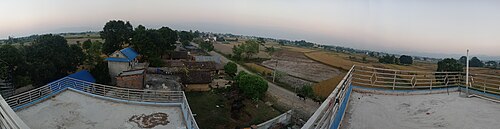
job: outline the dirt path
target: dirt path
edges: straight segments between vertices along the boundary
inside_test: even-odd
[[[296,93],[293,92],[285,89],[273,83],[266,80],[268,83],[269,87],[267,93],[269,95],[275,98],[281,104],[283,104],[299,112],[308,117],[309,117],[316,111],[319,106],[319,104],[315,102],[310,99],[306,99],[306,101],[304,101],[297,96],[296,97]],[[231,61],[220,54],[213,51],[208,53],[213,56],[220,56],[223,63],[226,63]],[[248,70],[238,64],[238,71],[244,71],[248,73],[255,74]],[[196,46],[198,45],[194,44],[192,45]]]

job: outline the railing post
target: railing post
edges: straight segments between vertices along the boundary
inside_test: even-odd
[[[483,92],[484,94],[486,90],[486,86],[485,81],[487,80],[483,79]]]
[[[395,90],[395,87],[397,75],[397,71],[394,71],[394,76],[393,83],[392,90]]]

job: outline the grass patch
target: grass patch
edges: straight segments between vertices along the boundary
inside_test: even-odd
[[[191,110],[196,114],[195,118],[200,128],[209,129],[215,129],[226,128],[230,129],[238,127],[238,128],[247,127],[254,124],[259,124],[275,117],[283,113],[279,111],[270,106],[266,105],[263,101],[259,101],[245,100],[243,102],[245,106],[242,111],[240,119],[235,119],[231,118],[231,104],[228,99],[223,95],[227,92],[215,91],[210,92],[186,92],[186,96],[189,102]]]

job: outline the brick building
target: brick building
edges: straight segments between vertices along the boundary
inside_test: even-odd
[[[135,70],[125,71],[121,73],[118,76],[114,77],[116,78],[116,82],[118,87],[128,88],[137,89],[144,89],[145,80],[146,76],[144,68],[139,70]]]

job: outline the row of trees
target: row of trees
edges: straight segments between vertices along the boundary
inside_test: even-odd
[[[379,62],[381,63],[392,64],[398,64],[409,65],[413,64],[413,58],[411,56],[403,55],[402,55],[398,58],[393,55],[392,56],[388,55],[386,55],[384,56],[379,58]]]

